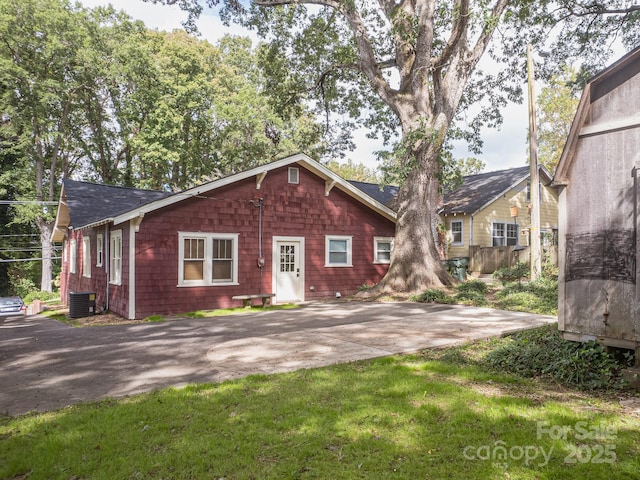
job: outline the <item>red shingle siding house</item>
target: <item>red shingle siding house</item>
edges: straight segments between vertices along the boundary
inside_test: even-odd
[[[63,186],[53,240],[64,243],[61,294],[67,300],[70,292],[95,291],[98,308],[106,308],[128,318],[142,318],[154,314],[171,314],[203,309],[222,308],[241,304],[231,299],[235,295],[275,292],[275,302],[292,302],[354,294],[361,285],[379,282],[388,269],[391,243],[395,230],[395,212],[305,155],[299,154],[174,194],[91,184],[66,180]]]

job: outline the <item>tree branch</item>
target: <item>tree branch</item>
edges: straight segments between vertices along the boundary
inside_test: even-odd
[[[466,36],[468,26],[469,14],[469,0],[458,0],[456,7],[458,11],[458,15],[454,15],[454,23],[450,37],[442,53],[433,61],[433,65],[446,65],[449,61],[454,52],[460,45],[461,40],[467,40],[462,36]]]

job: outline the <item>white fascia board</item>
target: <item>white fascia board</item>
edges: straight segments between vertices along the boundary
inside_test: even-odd
[[[59,242],[64,240],[64,236],[66,235],[66,231],[69,226],[69,222],[67,221],[67,224],[61,225],[61,216],[66,213],[66,218],[69,219],[68,206],[66,202],[66,195],[63,183],[61,190],[59,198],[57,211],[52,232],[50,239],[51,242]]]
[[[524,180],[530,176],[530,173],[523,176],[518,180],[511,185],[506,189],[500,193],[496,195],[475,211],[473,212],[463,212],[472,215],[476,215],[485,208],[486,208],[493,203],[499,198],[504,195],[511,190],[512,190]]]
[[[397,216],[396,212],[373,198],[321,164],[311,159],[305,155],[307,161],[301,161],[308,169],[320,176],[335,182],[335,187],[339,188],[347,194],[373,209],[383,216],[395,223]]]
[[[312,161],[309,157],[303,154],[298,154],[242,172],[235,174],[201,185],[179,192],[164,198],[147,204],[134,210],[129,211],[117,216],[113,220],[115,225],[123,223],[137,217],[141,214],[145,214],[181,201],[231,184],[287,165],[305,159],[308,161]]]
[[[530,172],[529,172],[511,185],[505,190],[494,197],[489,201],[475,211],[470,213],[468,212],[462,212],[464,213],[468,213],[471,215],[476,215],[485,208],[486,208],[493,203],[500,197],[512,190],[524,180],[530,177]],[[550,182],[552,178],[547,169],[543,165],[539,165],[538,170],[546,175]]]
[[[299,153],[274,162],[232,175],[198,186],[191,188],[167,197],[147,204],[139,208],[124,213],[113,218],[114,225],[118,225],[139,216],[210,191],[289,165],[298,163],[319,176],[334,180],[339,188],[368,206],[390,220],[395,222],[396,218],[395,212],[358,189],[345,180],[305,154]]]

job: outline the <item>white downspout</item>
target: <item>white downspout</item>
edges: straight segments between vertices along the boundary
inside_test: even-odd
[[[135,239],[135,235],[139,230],[140,224],[142,221],[144,214],[141,214],[137,217],[130,220],[129,237],[129,290],[128,313],[128,319],[132,320],[135,319],[136,313],[136,294],[135,281],[136,283],[135,254],[136,246]]]

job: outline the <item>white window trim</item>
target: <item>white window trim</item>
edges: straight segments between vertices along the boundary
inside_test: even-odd
[[[77,250],[76,239],[71,239],[69,243],[69,271],[72,275],[77,273]]]
[[[103,267],[104,255],[104,239],[103,234],[99,233],[101,234],[97,234],[96,247],[96,253],[97,251],[96,260],[96,267]]]
[[[82,270],[82,276],[86,278],[91,278],[91,238],[88,236],[83,236],[83,247]]]
[[[514,224],[512,220],[511,222],[505,221],[493,221],[491,225],[491,244],[493,247],[493,239],[499,237],[495,237],[493,233],[494,229],[494,225],[499,224],[504,224],[504,239],[505,243],[503,246],[516,246],[520,243],[518,237],[520,233],[520,228],[519,224]],[[508,236],[509,225],[516,226],[516,238],[515,236],[516,243],[513,245],[508,245],[508,238],[513,238]]]
[[[219,233],[191,232],[178,232],[179,239],[178,264],[178,287],[217,286],[226,286],[239,285],[238,280],[238,266],[239,262],[238,249],[238,242],[239,234]],[[185,238],[197,238],[205,240],[205,253],[203,274],[204,280],[184,280],[184,242]],[[233,241],[232,266],[232,280],[223,282],[214,282],[212,279],[212,267],[213,261],[212,256],[214,239]]]
[[[352,236],[325,235],[325,267],[352,267]],[[347,262],[343,264],[344,263],[330,263],[330,253],[329,249],[331,240],[338,240],[347,241]]]
[[[289,167],[288,170],[288,183],[291,184],[299,184],[299,168],[297,167]]]
[[[375,236],[374,239],[374,264],[390,264],[390,259],[388,260],[384,259],[382,260],[378,258],[379,249],[378,248],[378,243],[391,243],[391,253],[393,250],[393,246],[394,237],[383,237]]]
[[[122,230],[113,230],[110,235],[110,247],[109,252],[110,254],[109,283],[115,285],[122,285]],[[116,249],[116,240],[119,240],[119,249]],[[119,260],[118,268],[116,268],[116,260]]]
[[[464,244],[464,221],[462,220],[451,220],[450,223],[450,231],[451,245],[454,246],[463,246]],[[456,243],[453,239],[453,224],[455,223],[460,223],[461,227],[460,234],[461,232],[461,241]]]

